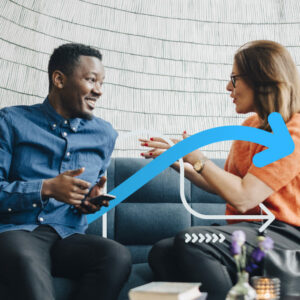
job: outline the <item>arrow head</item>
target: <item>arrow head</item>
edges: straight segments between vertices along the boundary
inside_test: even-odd
[[[264,204],[260,203],[259,205],[262,210],[263,211],[267,214],[269,218],[267,220],[259,229],[259,232],[263,232],[275,219],[275,216],[274,215]]]
[[[276,161],[289,155],[294,152],[295,146],[294,141],[293,141],[284,121],[281,115],[277,112],[273,112],[268,116],[268,120],[273,132],[273,134],[268,135],[268,138],[266,138],[266,144],[269,148],[257,154],[253,157],[253,161],[254,165],[258,167],[262,167]]]

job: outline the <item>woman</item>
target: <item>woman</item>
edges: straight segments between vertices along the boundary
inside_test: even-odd
[[[242,46],[235,54],[231,77],[227,87],[238,114],[253,113],[242,125],[259,128],[271,132],[267,117],[271,112],[280,112],[295,143],[295,151],[290,155],[262,168],[258,168],[253,165],[252,159],[255,154],[264,150],[264,146],[244,141],[234,141],[223,170],[203,155],[201,151],[197,150],[183,157],[185,164],[185,176],[196,185],[210,192],[220,195],[226,202],[226,215],[242,214],[251,215],[260,214],[259,204],[263,202],[270,211],[274,214],[276,219],[268,228],[268,235],[275,241],[275,247],[285,249],[298,249],[300,244],[300,116],[300,80],[296,66],[287,50],[280,44],[270,41],[253,41]],[[179,234],[174,238],[166,239],[159,242],[152,248],[149,258],[149,262],[158,279],[167,281],[178,280],[183,281],[202,282],[201,290],[209,292],[209,299],[223,299],[236,280],[236,270],[234,260],[230,253],[229,247],[231,233],[238,229],[245,231],[247,238],[247,245],[250,252],[256,245],[256,236],[261,223],[252,221],[247,222],[231,221],[229,225],[217,227],[193,227]],[[221,233],[227,237],[224,243],[185,243],[185,233]],[[158,137],[149,139],[142,139],[142,145],[151,147],[150,151],[140,154],[146,158],[156,157],[169,148],[168,144]],[[178,170],[178,162],[172,166]],[[184,131],[183,138],[188,137]]]

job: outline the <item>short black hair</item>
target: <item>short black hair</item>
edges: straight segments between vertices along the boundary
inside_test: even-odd
[[[74,68],[78,62],[80,56],[90,56],[95,57],[102,61],[102,54],[98,50],[87,45],[76,43],[68,43],[62,45],[55,49],[50,58],[48,66],[49,86],[49,92],[53,86],[52,79],[52,75],[55,70],[59,70],[66,75],[72,74]]]

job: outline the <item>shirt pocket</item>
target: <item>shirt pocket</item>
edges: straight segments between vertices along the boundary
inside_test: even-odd
[[[79,152],[77,155],[77,167],[79,168],[84,166],[85,170],[81,178],[91,183],[92,183],[96,182],[100,172],[103,169],[104,155],[100,153],[96,152]]]

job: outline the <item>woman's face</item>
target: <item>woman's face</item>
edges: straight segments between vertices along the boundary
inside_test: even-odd
[[[255,112],[254,99],[254,92],[252,88],[250,88],[244,80],[242,76],[241,77],[237,76],[239,77],[235,77],[235,88],[233,85],[231,80],[227,83],[226,89],[231,92],[230,97],[231,97],[233,98],[233,102],[236,106],[236,112],[239,113],[243,114],[251,112]],[[238,75],[240,74],[237,67],[235,62],[234,62],[232,70],[232,76]]]

